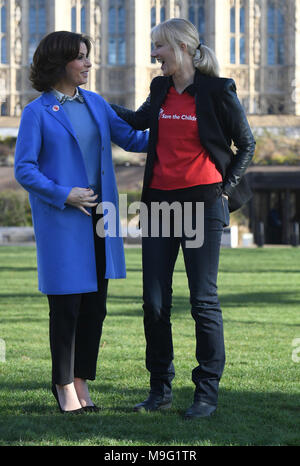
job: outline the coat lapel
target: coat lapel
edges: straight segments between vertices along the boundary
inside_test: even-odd
[[[78,143],[76,135],[72,126],[66,114],[63,109],[63,107],[52,93],[53,92],[47,92],[43,94],[42,95],[42,102],[46,107],[46,111],[66,128],[76,140]]]
[[[169,79],[165,79],[161,85],[159,91],[155,97],[153,101],[153,107],[152,114],[154,119],[153,123],[155,124],[156,131],[158,127],[158,125],[159,113],[162,105],[165,100],[167,94],[170,86],[170,82]]]
[[[162,84],[161,82],[158,91],[154,90],[153,95],[153,99],[151,103],[151,122],[150,126],[151,128],[151,132],[153,136],[153,140],[155,141],[155,147],[157,142],[158,134],[159,116],[161,107],[163,103],[164,102],[170,86],[170,81],[167,79],[165,79]]]
[[[198,71],[196,71],[194,83],[196,88],[195,98],[198,129],[200,140],[203,145],[205,145],[207,134],[208,121],[211,117],[211,97],[208,91],[209,87],[209,80],[210,78],[202,74]]]
[[[151,89],[151,108],[150,112],[151,117],[150,126],[151,129],[150,134],[148,155],[146,160],[146,164],[144,174],[144,178],[142,200],[144,195],[145,190],[149,185],[151,180],[154,163],[156,156],[156,145],[158,138],[159,115],[161,107],[166,97],[170,84],[169,78],[162,81],[160,81],[158,89]]]

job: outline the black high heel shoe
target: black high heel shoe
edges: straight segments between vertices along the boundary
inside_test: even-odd
[[[75,415],[80,414],[84,414],[84,412],[83,408],[81,408],[73,410],[66,411],[61,408],[59,400],[58,395],[57,389],[55,384],[53,382],[52,387],[52,392],[58,404],[59,409],[62,414],[73,414]]]
[[[98,406],[94,405],[89,405],[91,406],[86,406],[82,408],[85,412],[99,412],[100,410],[100,408]]]

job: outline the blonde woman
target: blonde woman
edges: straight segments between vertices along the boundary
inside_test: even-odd
[[[206,417],[212,414],[217,408],[219,382],[223,372],[225,361],[222,315],[217,292],[217,278],[221,237],[224,226],[229,225],[229,211],[235,210],[250,199],[251,193],[243,177],[244,173],[254,154],[255,142],[242,107],[237,97],[234,80],[219,77],[218,63],[213,51],[199,42],[199,35],[193,24],[183,19],[171,19],[156,26],[152,31],[153,50],[152,54],[161,64],[162,76],[154,78],[151,84],[149,98],[136,112],[112,105],[116,112],[136,129],[150,128],[149,149],[145,168],[142,198],[151,211],[152,202],[179,202],[183,208],[188,204],[192,205],[192,226],[197,224],[197,207],[200,202],[204,203],[204,243],[198,247],[189,247],[185,232],[180,236],[174,235],[174,221],[169,237],[165,237],[160,230],[158,237],[143,237],[143,293],[144,325],[146,341],[146,366],[150,374],[150,393],[148,398],[134,407],[135,411],[145,410],[149,411],[170,408],[172,400],[172,382],[174,375],[172,334],[170,321],[172,300],[172,276],[180,245],[182,248],[190,293],[191,313],[195,321],[197,367],[192,371],[192,379],[195,385],[194,401],[185,414],[186,418]],[[233,140],[237,150],[235,155],[230,147]],[[150,216],[149,221],[158,221]]]

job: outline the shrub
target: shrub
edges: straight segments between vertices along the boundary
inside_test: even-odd
[[[20,190],[8,190],[0,192],[0,226],[32,226],[31,211],[27,192]]]
[[[12,136],[7,136],[9,137],[1,138],[0,136],[0,166],[13,166],[15,145],[16,141],[16,138]]]
[[[253,165],[299,165],[300,161],[300,143],[299,138],[289,137],[282,134],[273,134],[265,130],[263,134],[256,137],[256,145],[255,154],[253,160]]]

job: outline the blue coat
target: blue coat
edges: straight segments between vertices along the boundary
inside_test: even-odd
[[[66,113],[50,91],[43,94],[25,107],[22,114],[16,146],[15,159],[15,178],[28,191],[36,240],[39,290],[46,294],[67,294],[93,292],[97,290],[97,282],[92,218],[83,213],[78,208],[64,204],[72,187],[88,187],[88,181],[82,155],[77,138]],[[147,151],[148,133],[134,130],[116,114],[102,97],[95,93],[80,89],[99,129],[101,146],[101,178],[102,200],[118,205],[118,195],[111,153],[111,140],[128,151],[139,152]],[[106,265],[106,278],[125,278],[126,272],[122,237],[105,237]]]

